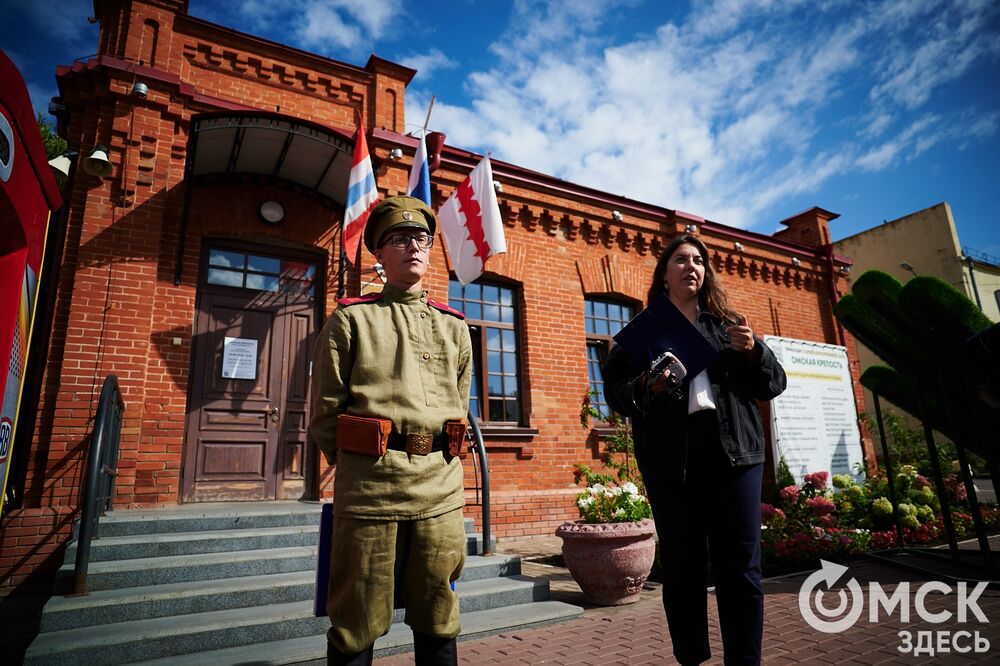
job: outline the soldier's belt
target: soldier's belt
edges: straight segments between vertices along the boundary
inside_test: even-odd
[[[389,434],[388,443],[388,449],[403,451],[409,454],[426,455],[434,451],[442,451],[448,448],[448,438],[444,431],[435,434],[413,433],[402,434],[393,432]]]
[[[388,449],[404,451],[409,454],[426,455],[436,451],[448,450],[455,456],[462,454],[465,437],[466,425],[464,421],[456,420],[448,420],[439,433],[409,433],[405,434],[392,432],[392,421],[387,419],[340,414],[338,418],[337,435],[337,448],[353,452],[377,457],[384,455]]]

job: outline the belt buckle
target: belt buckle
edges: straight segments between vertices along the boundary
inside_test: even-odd
[[[433,435],[421,433],[407,433],[406,438],[405,450],[407,454],[427,455],[432,451],[433,443]]]

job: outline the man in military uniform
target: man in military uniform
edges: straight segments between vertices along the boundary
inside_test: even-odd
[[[332,624],[327,636],[329,664],[371,664],[373,643],[390,628],[395,592],[399,592],[406,607],[405,621],[413,629],[416,664],[457,664],[456,637],[460,631],[458,599],[450,584],[460,576],[465,558],[463,467],[448,448],[461,440],[452,426],[467,416],[472,367],[470,335],[462,314],[427,297],[423,284],[436,227],[436,215],[420,199],[394,196],[379,203],[371,213],[364,232],[364,243],[384,268],[387,283],[381,293],[342,300],[321,331],[314,353],[310,431],[330,462],[336,461],[333,540],[327,610]],[[392,430],[383,441],[383,452],[368,449],[380,435],[344,428],[359,417],[362,424],[373,422]]]

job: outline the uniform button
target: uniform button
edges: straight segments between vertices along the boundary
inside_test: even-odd
[[[422,312],[421,311],[420,316],[422,319],[427,317],[427,313],[426,312]]]
[[[428,360],[430,358],[430,354],[426,352],[425,351],[422,355],[422,357],[424,360]]]

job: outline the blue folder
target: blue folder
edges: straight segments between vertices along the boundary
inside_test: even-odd
[[[327,615],[326,607],[329,582],[333,529],[333,504],[328,502],[323,504],[321,508],[320,527],[320,534],[318,547],[316,577],[316,586],[314,596],[314,617],[322,617]],[[404,608],[399,592],[401,588],[397,583],[395,589],[394,608]],[[454,581],[450,585],[453,592],[456,588]]]
[[[327,615],[326,608],[330,569],[333,529],[333,504],[328,502],[323,504],[321,508],[320,533],[318,548],[316,578],[316,586],[314,600],[314,616],[322,617]]]
[[[645,369],[649,367],[652,361],[665,351],[671,351],[687,369],[687,379],[693,378],[713,363],[719,354],[693,324],[677,308],[665,294],[661,294],[652,304],[640,312],[614,336],[615,343],[620,345],[636,366]]]

